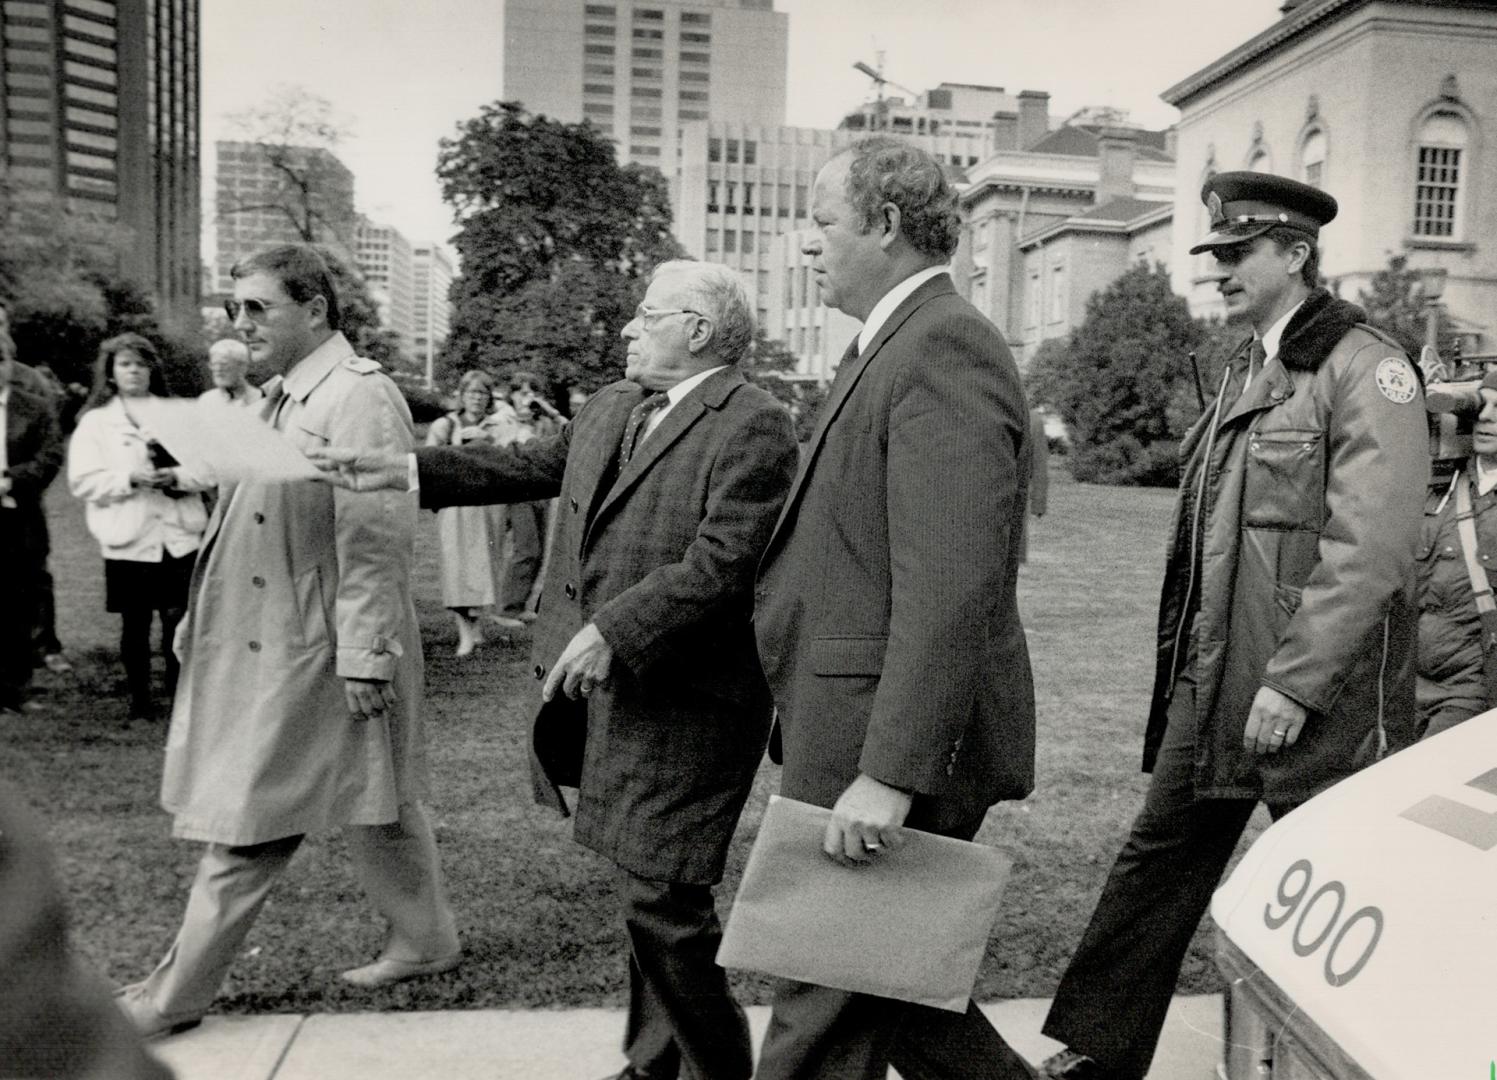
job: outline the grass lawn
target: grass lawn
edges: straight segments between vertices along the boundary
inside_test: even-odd
[[[218,1004],[231,1012],[617,1005],[625,1001],[624,941],[616,923],[608,863],[571,842],[568,823],[531,804],[526,766],[528,723],[537,688],[527,669],[528,635],[486,646],[463,662],[451,657],[455,633],[438,596],[434,517],[423,513],[416,593],[427,651],[428,709],[436,830],[470,961],[455,973],[371,994],[342,989],[335,973],[377,952],[382,934],[354,881],[338,834],[310,838],[274,892]],[[1056,461],[1048,515],[1035,525],[1019,591],[1036,671],[1040,730],[1037,792],[1028,800],[992,810],[980,838],[1015,855],[1015,870],[978,984],[979,999],[1050,995],[1141,800],[1146,779],[1138,770],[1151,665],[1154,613],[1171,493],[1074,484]],[[75,941],[87,961],[116,981],[141,978],[170,945],[197,859],[198,845],[170,840],[168,819],[156,803],[166,725],[127,727],[122,675],[116,657],[118,619],[103,612],[102,563],[77,505],[58,483],[50,496],[60,633],[78,667],[71,678],[37,673],[45,709],[0,732],[0,774],[20,785],[49,822],[71,907]],[[722,897],[730,898],[777,771],[766,762],[735,842]],[[1181,988],[1198,992],[1219,988],[1202,933],[1187,962]],[[766,1001],[766,981],[734,975],[744,1001]]]

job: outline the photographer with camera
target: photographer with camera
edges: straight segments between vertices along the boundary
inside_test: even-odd
[[[533,595],[540,578],[548,531],[549,501],[511,504],[508,510],[513,557],[503,587],[503,616],[528,621],[535,619]],[[522,434],[518,441],[523,442],[556,434],[567,422],[545,397],[546,388],[539,376],[519,370],[510,377],[509,400],[517,415]]]
[[[1418,550],[1419,644],[1417,699],[1420,738],[1437,734],[1497,705],[1497,606],[1491,594],[1497,575],[1493,562],[1497,557],[1497,370],[1481,379],[1431,384],[1426,404],[1441,432],[1435,454],[1435,476],[1428,493],[1422,539]]]
[[[186,472],[141,426],[142,406],[167,393],[162,365],[151,343],[139,335],[127,333],[108,339],[100,347],[91,394],[69,444],[68,476],[71,493],[85,501],[87,526],[100,545],[105,565],[106,610],[122,616],[121,655],[126,672],[131,720],[153,720],[157,715],[152,695],[150,634],[153,612],[160,612],[161,649],[166,665],[166,696],[173,695],[179,668],[171,647],[175,630],[185,608],[193,562],[208,521],[202,491],[210,485]]]

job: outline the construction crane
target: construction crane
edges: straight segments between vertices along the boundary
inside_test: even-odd
[[[883,73],[884,59],[884,52],[880,49],[876,54],[877,67],[873,66],[861,61],[853,63],[852,68],[872,79],[876,88],[875,119],[875,130],[884,130],[888,128],[887,108],[884,98],[884,87],[887,85],[903,91],[911,96],[912,100],[918,100],[919,94],[910,88],[886,78]]]

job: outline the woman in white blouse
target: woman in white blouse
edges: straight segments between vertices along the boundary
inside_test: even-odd
[[[470,656],[483,639],[478,616],[481,610],[490,609],[490,619],[505,629],[521,628],[523,622],[497,614],[505,568],[503,554],[507,508],[501,505],[448,507],[437,511],[443,604],[454,612],[458,633],[457,657]],[[506,403],[496,401],[492,379],[486,372],[471,369],[462,376],[458,388],[459,409],[434,421],[428,431],[427,446],[458,445],[479,442],[505,446],[518,440],[522,433],[512,408]]]
[[[105,565],[106,611],[122,615],[121,652],[129,691],[131,720],[156,718],[152,692],[150,635],[153,611],[160,613],[167,696],[173,694],[179,667],[171,647],[175,629],[184,611],[194,559],[207,523],[202,481],[186,473],[141,425],[146,405],[166,392],[162,365],[151,343],[138,334],[121,334],[102,343],[97,361],[92,391],[70,441],[68,475],[71,492],[86,502],[86,525],[100,545]]]

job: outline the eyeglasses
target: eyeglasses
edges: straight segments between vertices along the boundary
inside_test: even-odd
[[[635,318],[644,323],[648,323],[650,320],[672,315],[688,314],[698,317],[705,318],[706,316],[699,312],[691,309],[684,309],[648,308],[642,304],[636,308]]]
[[[265,301],[252,298],[242,301],[235,299],[226,299],[223,305],[226,313],[232,322],[237,320],[242,309],[252,321],[261,322],[266,318],[270,309],[283,306],[295,306],[297,301]]]

